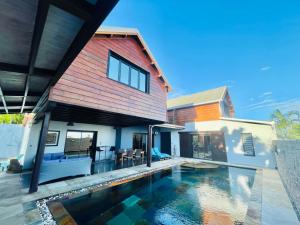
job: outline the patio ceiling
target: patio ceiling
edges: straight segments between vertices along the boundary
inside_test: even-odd
[[[54,85],[59,79],[78,54],[113,8],[119,0],[15,0],[1,0],[0,3],[0,105],[0,113],[14,113],[37,112],[47,97],[50,87]]]
[[[48,107],[51,107],[51,119],[57,121],[71,122],[78,123],[96,124],[112,126],[120,127],[137,126],[141,126],[153,124],[160,124],[161,121],[152,120],[139,117],[115,113],[89,108],[71,105],[61,103],[53,102],[47,102]],[[37,122],[39,118],[36,118]]]

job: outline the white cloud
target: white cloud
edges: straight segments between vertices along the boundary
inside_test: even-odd
[[[270,97],[273,93],[270,91],[266,92],[265,92],[259,96],[260,98],[264,97],[267,98],[265,97]]]
[[[290,111],[295,110],[300,111],[300,99],[298,98],[294,98],[294,99],[279,101],[272,99],[264,99],[264,100],[254,104],[252,104],[246,107],[249,111],[251,111],[264,108],[270,108],[274,110],[277,109],[279,109],[283,111]]]
[[[262,71],[266,71],[271,69],[273,67],[269,66],[263,66],[265,67],[261,67],[260,70]]]
[[[264,100],[254,103],[251,104],[246,107],[247,108],[250,110],[254,108],[264,106],[268,104],[272,103],[275,101],[272,99],[264,99]]]

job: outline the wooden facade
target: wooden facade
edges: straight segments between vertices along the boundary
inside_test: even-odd
[[[153,66],[152,62],[137,39],[137,37],[131,36],[124,36],[122,37],[110,35],[95,35],[83,49],[62,77],[50,91],[49,100],[51,101],[109,112],[149,119],[164,122],[167,120],[167,108],[166,104],[167,90],[165,83],[162,79],[156,67]],[[109,52],[112,51],[139,67],[146,71],[150,74],[149,85],[149,93],[145,93],[113,80],[109,79],[107,76]]]
[[[216,120],[220,119],[222,115],[220,104],[219,102],[215,102],[217,103],[212,103],[208,104],[195,106],[191,107],[182,108],[174,109],[168,111],[168,119],[170,123],[181,125],[185,125],[185,123],[190,122],[198,122]]]

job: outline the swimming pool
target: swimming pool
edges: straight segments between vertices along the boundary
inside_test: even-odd
[[[87,224],[128,225],[131,224],[138,224],[142,225],[151,224],[162,224],[171,225],[183,224],[187,225],[191,224],[232,224],[236,225],[243,224],[246,215],[248,202],[251,194],[251,190],[255,175],[255,170],[223,166],[208,166],[211,168],[193,168],[181,165],[174,167],[168,170],[164,170],[129,182],[72,198],[57,200],[78,225]]]

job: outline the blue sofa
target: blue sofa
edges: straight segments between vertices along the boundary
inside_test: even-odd
[[[90,175],[91,173],[91,166],[92,160],[90,157],[86,156],[67,156],[63,154],[65,153],[60,152],[62,153],[46,153],[44,156],[41,166],[40,174],[39,179],[39,183],[43,183],[49,181],[65,177],[81,175]]]

